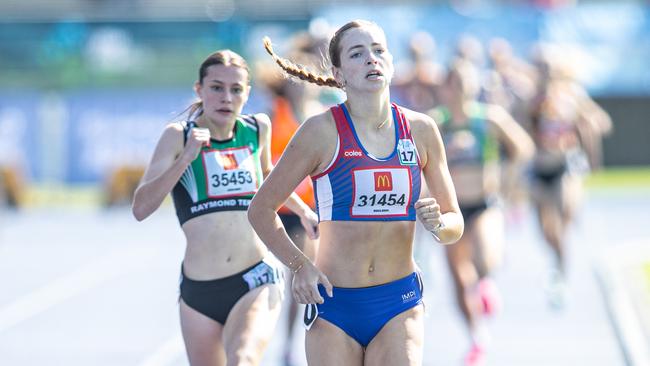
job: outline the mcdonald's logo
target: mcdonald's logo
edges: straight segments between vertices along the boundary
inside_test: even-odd
[[[221,155],[220,154],[221,165],[223,166],[224,170],[232,170],[237,168],[238,164],[237,165],[237,160],[234,154],[232,153],[225,153]]]
[[[392,175],[391,172],[374,172],[375,191],[392,191],[393,187]]]

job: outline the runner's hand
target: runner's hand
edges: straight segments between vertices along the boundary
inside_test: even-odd
[[[205,128],[193,127],[188,134],[188,135],[184,150],[184,154],[190,162],[196,159],[200,151],[203,146],[210,147],[210,133],[209,129]]]
[[[421,223],[423,224],[426,230],[436,233],[440,228],[442,226],[440,206],[439,206],[434,198],[422,198],[416,202],[414,206],[416,210],[416,214]]]
[[[327,277],[310,261],[306,261],[294,276],[292,286],[292,293],[296,302],[303,304],[321,304],[325,301],[318,291],[318,284],[322,284],[324,286],[329,297],[333,296],[332,292],[333,288]]]
[[[319,235],[318,226],[318,218],[316,214],[312,211],[308,210],[304,216],[300,216],[300,221],[308,237],[312,240],[318,239]]]

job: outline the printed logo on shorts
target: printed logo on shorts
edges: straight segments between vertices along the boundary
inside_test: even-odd
[[[416,294],[415,290],[411,290],[401,295],[403,303],[405,303],[416,300]]]

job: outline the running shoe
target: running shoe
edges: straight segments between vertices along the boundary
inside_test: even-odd
[[[295,366],[298,364],[295,360],[291,351],[292,350],[287,350],[284,352],[283,361],[283,366]]]
[[[567,297],[567,288],[566,283],[564,277],[561,272],[556,270],[549,271],[549,273],[545,283],[544,288],[549,306],[555,310],[562,310],[566,307]]]
[[[482,311],[484,315],[488,316],[492,316],[499,312],[502,306],[502,302],[501,298],[500,293],[496,284],[492,279],[488,278],[484,278],[479,281],[478,286],[479,295],[482,307]]]
[[[465,358],[464,366],[483,366],[485,363],[485,348],[480,345],[476,343],[473,343],[468,353]]]

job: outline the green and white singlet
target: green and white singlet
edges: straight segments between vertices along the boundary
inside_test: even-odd
[[[448,167],[453,168],[457,166],[483,166],[489,163],[499,162],[500,158],[500,152],[499,143],[497,139],[489,130],[486,120],[486,104],[475,102],[472,104],[467,117],[467,121],[458,127],[452,123],[452,115],[449,109],[444,106],[439,106],[434,109],[434,120],[439,124],[447,156]]]
[[[253,116],[241,115],[236,119],[232,138],[224,141],[211,139],[209,147],[203,147],[195,160],[189,165],[181,178],[172,191],[172,195],[178,219],[181,225],[189,219],[208,213],[224,211],[247,210],[253,196],[257,191],[263,180],[260,158],[259,133],[259,125]],[[194,122],[187,122],[184,129],[184,137],[188,132]]]

